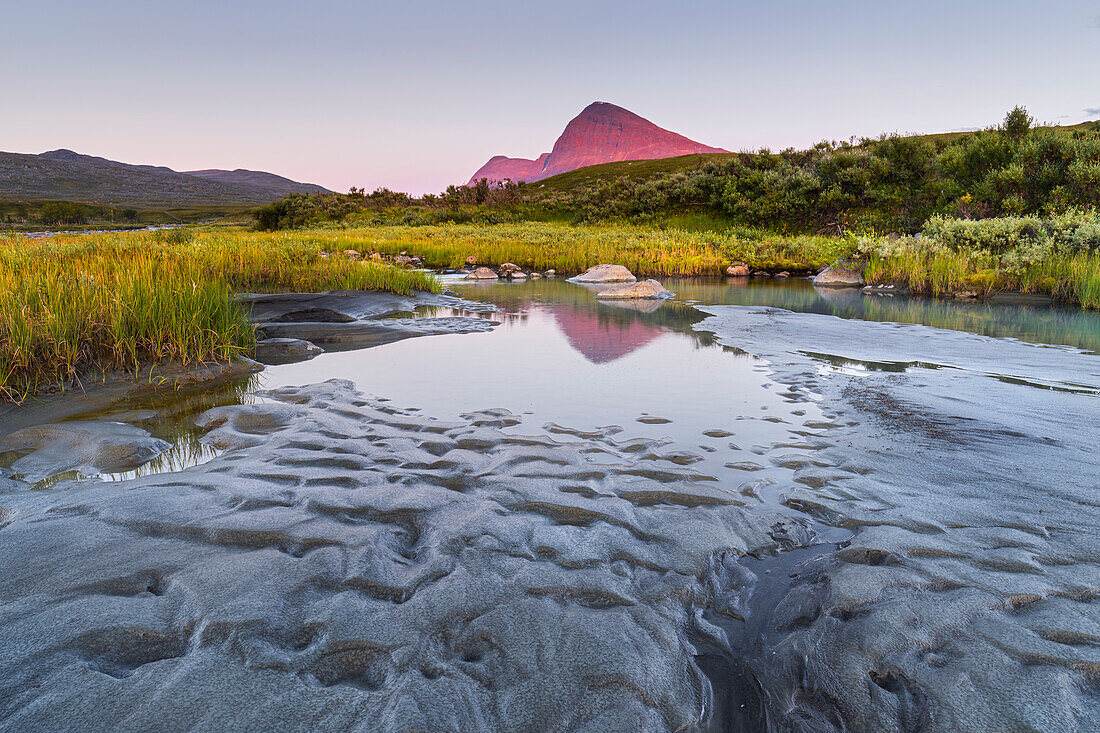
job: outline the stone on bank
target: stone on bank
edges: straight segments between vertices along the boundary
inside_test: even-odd
[[[853,268],[849,263],[837,262],[817,275],[813,280],[814,286],[837,287],[861,287],[864,283],[861,271]]]

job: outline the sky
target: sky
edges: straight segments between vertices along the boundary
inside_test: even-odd
[[[235,168],[266,170],[345,192],[351,186],[433,193],[465,180],[493,154],[530,158],[549,150],[568,121],[593,100],[613,102],[694,140],[732,150],[775,149],[886,132],[932,132],[986,127],[1020,103],[1041,121],[1065,124],[1100,118],[1100,2],[1093,0],[906,2],[838,0],[663,0],[466,0],[462,2],[297,0],[90,2],[83,0],[0,0],[0,151],[36,153],[60,147],[131,163],[166,165],[174,169]]]

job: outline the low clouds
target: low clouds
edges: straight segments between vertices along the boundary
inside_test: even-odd
[[[1085,114],[1091,117],[1100,116],[1100,107],[1094,107],[1090,108],[1083,109]]]

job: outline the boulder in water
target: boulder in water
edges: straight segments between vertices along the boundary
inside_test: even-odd
[[[468,279],[498,279],[498,275],[491,269],[487,267],[479,267],[465,277]]]
[[[650,279],[627,286],[599,293],[594,297],[598,299],[615,300],[624,300],[641,299],[660,300],[674,297],[674,293],[667,290],[656,280]]]
[[[593,283],[633,282],[637,279],[625,266],[610,264],[601,264],[590,268],[581,274],[568,279],[572,282]]]

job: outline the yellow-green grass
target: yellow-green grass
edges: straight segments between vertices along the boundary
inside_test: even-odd
[[[495,266],[508,262],[539,271],[553,269],[563,274],[575,274],[599,263],[623,264],[638,276],[692,276],[721,274],[732,261],[743,261],[751,267],[772,270],[812,271],[851,252],[851,242],[838,238],[815,236],[770,236],[748,237],[734,233],[658,229],[624,225],[575,226],[544,222],[486,225],[389,226],[299,231],[289,235],[277,233],[257,236],[293,236],[302,242],[338,252],[353,249],[364,254],[375,252],[394,254],[406,250],[423,258],[425,265],[432,268],[459,268],[472,256],[482,265]]]
[[[1020,267],[1008,266],[990,254],[909,246],[893,249],[886,254],[871,254],[864,275],[869,283],[896,283],[905,285],[916,293],[932,295],[949,295],[968,291],[983,296],[998,291],[1014,291],[1049,295],[1088,308],[1100,308],[1100,253],[1077,254],[1055,253],[1038,263]]]
[[[113,368],[135,370],[146,363],[171,362],[182,364],[222,360],[247,350],[254,342],[254,332],[243,309],[232,301],[234,291],[312,291],[336,289],[383,290],[406,294],[414,290],[439,290],[432,276],[379,264],[321,257],[319,248],[292,238],[260,237],[244,232],[201,235],[171,244],[146,233],[54,237],[43,241],[11,236],[0,238],[0,399],[19,400],[38,389],[80,378],[81,374]]]

